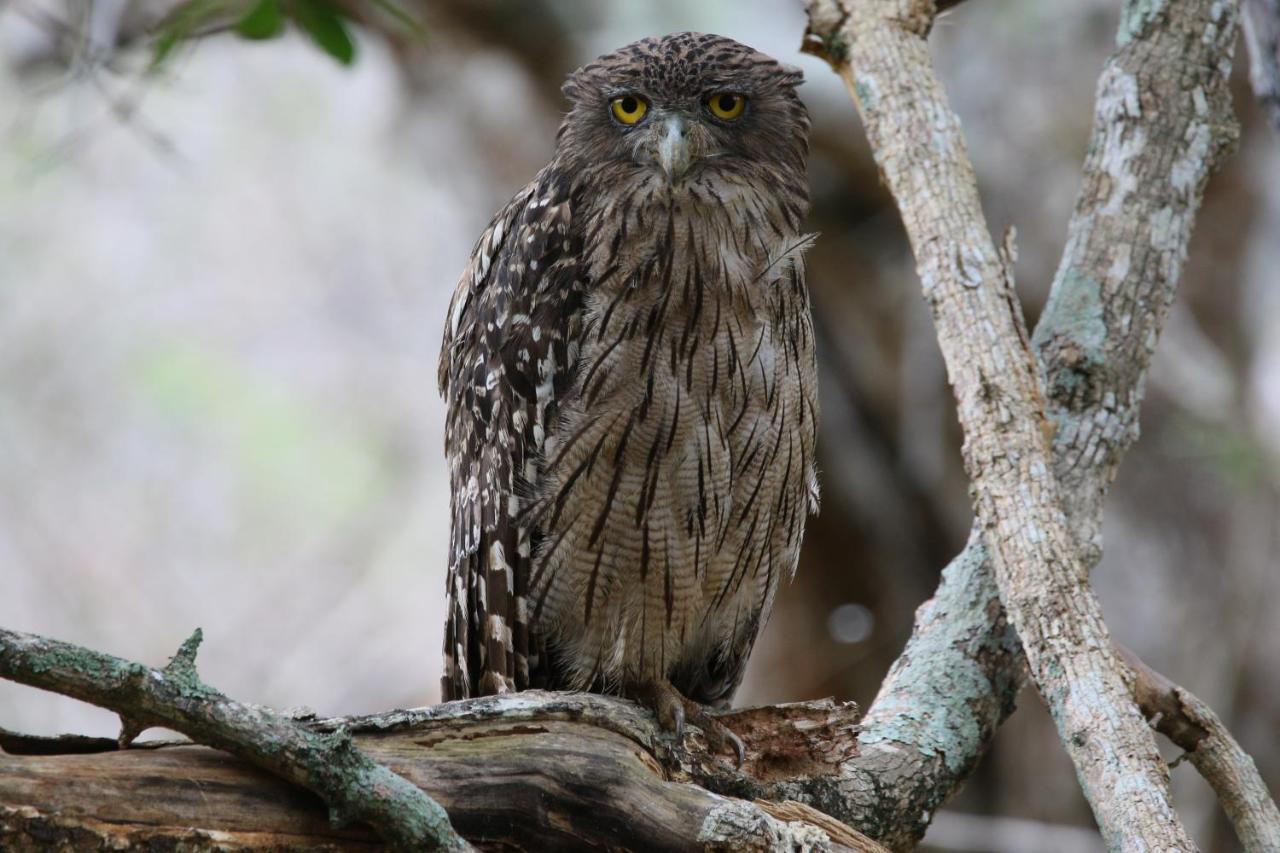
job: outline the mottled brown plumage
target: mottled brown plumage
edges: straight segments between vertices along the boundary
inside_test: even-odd
[[[807,514],[818,506],[813,454],[818,417],[812,324],[800,255],[809,241],[800,230],[807,207],[807,113],[794,91],[801,73],[726,37],[685,33],[635,43],[583,66],[563,86],[573,107],[560,128],[555,158],[496,217],[479,241],[453,297],[446,324],[439,379],[449,410],[446,446],[451,465],[453,508],[443,689],[446,699],[536,687],[639,692],[668,683],[697,703],[727,705],[781,579],[794,573]]]

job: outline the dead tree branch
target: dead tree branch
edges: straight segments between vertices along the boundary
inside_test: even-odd
[[[471,848],[453,829],[445,810],[410,782],[378,764],[353,746],[350,736],[341,730],[322,737],[275,713],[231,700],[199,680],[195,667],[195,654],[202,637],[198,629],[164,668],[159,670],[52,639],[0,629],[0,676],[85,701],[116,712],[122,718],[121,746],[126,746],[144,729],[161,725],[228,752],[320,795],[329,806],[330,821],[340,825],[354,820],[367,823],[398,850],[466,850]]]
[[[1100,80],[1094,135],[1082,189],[1052,299],[1034,338],[1053,426],[1053,467],[1080,553],[1076,565],[1093,566],[1099,557],[1102,499],[1124,451],[1133,443],[1144,376],[1176,284],[1205,180],[1235,138],[1225,76],[1230,67],[1236,12],[1234,4],[1203,1],[1156,9],[1136,1],[1125,5],[1117,49]],[[1006,626],[982,529],[977,529],[963,553],[948,567],[938,594],[918,612],[915,632],[864,721],[860,755],[842,768],[842,784],[813,792],[841,814],[868,812],[866,766],[896,757],[902,770],[877,790],[905,818],[896,822],[886,808],[877,827],[862,827],[896,847],[908,847],[920,837],[931,813],[972,769],[1012,704],[1021,680],[1022,658],[1017,636]],[[976,195],[939,182],[936,173],[913,186],[911,164],[944,148],[943,169],[967,173],[953,116],[938,96],[921,98],[918,80],[933,78],[921,45],[930,22],[928,4],[810,2],[810,49],[833,60],[861,106],[883,169],[903,208],[936,312],[939,279],[996,295],[1004,290],[1003,265],[981,224],[971,229],[980,249],[924,230],[932,206],[948,201],[976,213]],[[903,109],[915,109],[917,134],[891,137],[900,147],[888,154],[874,136]],[[983,313],[966,315],[975,326],[991,320],[1009,341],[1009,319],[1000,315],[998,300],[989,297]],[[972,363],[951,369],[954,384],[983,393],[1008,391],[963,373]],[[1019,372],[1024,396],[1035,385],[1024,373],[1020,352],[1013,352],[997,369]],[[1059,595],[1073,596],[1084,584],[1083,575],[1058,575]],[[914,72],[885,77],[908,55]],[[1004,396],[976,402],[1006,414]],[[1142,763],[1161,788],[1159,768],[1151,768],[1149,745]],[[1029,497],[1052,515],[1054,508],[1043,493]],[[1049,698],[1063,708],[1074,701],[1069,693]],[[1168,804],[1158,795],[1152,809],[1158,815]],[[1134,715],[1128,713],[1122,726],[1131,734]],[[959,305],[978,302],[961,291]],[[1036,435],[1022,437],[1034,447]]]
[[[1280,850],[1280,813],[1252,759],[1239,745],[1215,713],[1200,699],[1149,667],[1129,649],[1118,645],[1118,652],[1135,673],[1135,696],[1144,714],[1155,728],[1184,750],[1196,768],[1213,789],[1227,814],[1246,853]]]
[[[737,711],[725,718],[750,747],[742,772],[729,770],[695,734],[683,745],[673,744],[647,713],[628,701],[598,695],[530,692],[361,717],[302,722],[230,700],[200,682],[192,669],[195,642],[189,641],[168,668],[156,670],[63,643],[0,629],[0,676],[92,702],[122,714],[129,732],[164,725],[318,793],[342,816],[370,824],[398,849],[470,849],[458,832],[488,848],[553,850],[571,846],[615,846],[620,838],[636,849],[884,851],[877,843],[799,802],[752,802],[772,779],[828,772],[856,746],[855,706],[828,701]],[[320,804],[274,779],[192,744],[105,752],[99,739],[29,739],[6,734],[3,743],[25,755],[0,753],[0,837],[6,849],[39,849],[49,838],[90,840],[100,846],[180,841],[195,850],[230,843],[253,849],[366,848],[374,839],[364,830],[327,820]],[[445,822],[423,828],[422,803]],[[194,786],[200,797],[174,796],[174,787]]]

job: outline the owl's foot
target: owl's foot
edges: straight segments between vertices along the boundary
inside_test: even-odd
[[[660,726],[666,731],[672,733],[677,741],[682,741],[686,721],[690,722],[701,730],[713,752],[728,752],[731,748],[735,756],[735,767],[741,767],[745,757],[745,747],[741,739],[715,717],[711,715],[703,705],[686,697],[665,678],[651,678],[631,684],[626,692],[633,698],[650,708],[654,713]]]
[[[718,718],[710,714],[702,704],[681,696],[688,720],[698,727],[707,739],[710,747],[715,752],[728,752],[731,748],[735,758],[734,767],[741,768],[745,758],[745,746],[739,736],[722,723]]]

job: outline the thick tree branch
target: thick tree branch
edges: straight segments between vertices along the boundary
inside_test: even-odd
[[[1059,604],[1085,591],[1081,567],[1096,562],[1101,499],[1123,452],[1132,441],[1145,370],[1172,294],[1205,178],[1232,136],[1225,86],[1235,22],[1234,4],[1202,1],[1182,4],[1126,4],[1118,49],[1100,83],[1097,122],[1085,182],[1053,296],[1061,308],[1047,313],[1036,336],[1054,424],[1054,467],[1082,548],[1070,555],[1058,540],[1059,522],[1023,528],[1053,542],[1050,554],[1059,568],[1053,589]],[[833,59],[860,105],[883,171],[901,204],[935,313],[947,314],[1006,341],[1017,340],[1015,314],[999,311],[1004,269],[982,223],[956,124],[932,77],[922,40],[930,21],[928,4],[810,2],[811,48]],[[910,846],[927,824],[929,814],[970,771],[1011,705],[1021,678],[1017,638],[1004,625],[984,538],[976,531],[964,553],[948,568],[938,595],[918,613],[916,632],[863,723],[862,754],[844,767],[845,785],[812,793],[848,816],[867,810],[865,766],[896,756],[902,771],[880,788],[909,820],[864,828],[896,846]],[[1038,491],[1026,495],[1034,509],[1054,515],[1044,482],[1033,432],[1018,437],[1016,459],[1005,458],[1005,447],[974,446],[970,426],[975,411],[1034,425],[1034,387],[1016,350],[994,364],[979,351],[972,362],[961,346],[948,351],[949,371],[960,395],[970,464],[1023,465]],[[1105,779],[1117,767],[1081,767],[1098,741],[1077,743],[1070,718],[1088,704],[1088,692],[1047,696],[1093,799],[1108,798]],[[1038,642],[1052,639],[1059,625],[1025,609],[1014,617]],[[1158,791],[1163,782],[1145,743],[1136,773]],[[1099,818],[1105,833],[1115,833],[1127,815],[1114,806]],[[1111,734],[1133,734],[1134,713],[1111,719]],[[979,517],[991,523],[994,496],[978,489]],[[963,212],[960,222],[937,222],[937,205],[951,205]],[[1115,661],[1106,661],[1107,694],[1118,706]],[[1052,342],[1087,335],[1087,347],[1072,353]],[[1084,626],[1099,640],[1106,635],[1093,606]],[[1148,817],[1168,816],[1166,798],[1156,793]],[[915,115],[913,134],[891,124],[903,115]],[[1042,675],[1056,663],[1054,654],[1038,659]],[[1089,653],[1083,660],[1085,681],[1095,680]],[[1116,102],[1115,87],[1127,87],[1130,98]]]
[[[162,724],[321,794],[335,812],[370,824],[399,849],[469,848],[453,827],[482,846],[550,851],[568,846],[615,846],[620,838],[636,849],[884,851],[878,844],[800,802],[751,802],[775,779],[832,772],[856,745],[855,706],[827,701],[741,710],[724,717],[749,746],[741,773],[711,754],[695,728],[681,745],[664,734],[650,715],[626,700],[590,694],[528,692],[363,717],[300,721],[231,701],[200,682],[192,667],[196,635],[164,670],[156,670],[59,642],[0,629],[0,676],[98,704],[123,715],[131,732]],[[41,838],[88,839],[98,846],[180,841],[199,850],[221,839],[252,848],[312,849],[320,844],[363,850],[369,834],[325,821],[316,801],[289,793],[289,787],[191,745],[104,752],[102,739],[28,738],[5,733],[0,761],[0,802],[21,808],[0,815],[0,847],[40,850]],[[157,778],[197,787],[202,796],[189,803]],[[444,823],[422,828],[423,803]]]
[[[230,753],[319,794],[329,806],[331,819],[338,824],[354,820],[368,823],[398,850],[466,850],[472,848],[454,831],[443,808],[413,784],[380,765],[354,747],[346,731],[320,736],[271,711],[234,702],[200,681],[193,662],[201,638],[199,630],[185,642],[167,666],[161,671],[66,643],[0,628],[0,676],[111,709],[124,721],[120,745],[124,746],[146,727],[163,726]]]
[[[1117,650],[1135,673],[1135,695],[1144,714],[1155,728],[1184,750],[1201,775],[1213,788],[1247,853],[1259,853],[1280,850],[1280,813],[1252,759],[1238,744],[1215,713],[1197,697],[1150,668],[1131,650],[1119,645]]]

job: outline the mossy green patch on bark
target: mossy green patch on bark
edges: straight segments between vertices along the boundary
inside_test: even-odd
[[[38,674],[58,670],[69,670],[95,680],[116,683],[127,678],[145,675],[147,669],[141,665],[86,650],[59,644],[49,648],[31,649],[26,656],[30,670]]]
[[[975,575],[983,569],[987,556],[985,546],[977,541],[960,554],[944,571],[943,589],[967,593],[947,596],[951,608],[927,654],[913,656],[895,677],[907,683],[945,685],[949,700],[944,703],[923,702],[908,692],[903,703],[892,705],[894,713],[877,715],[875,724],[866,726],[859,736],[860,743],[893,742],[909,744],[923,755],[940,758],[950,774],[962,774],[975,757],[971,744],[981,742],[983,726],[974,706],[992,693],[993,685],[983,663],[984,651],[973,648],[975,641],[983,643],[989,635],[969,636],[968,626],[985,624],[986,614],[997,594],[992,582],[981,583]],[[999,645],[985,650],[986,655],[1013,652]],[[973,611],[973,619],[963,618],[954,610],[958,607]]]
[[[1074,269],[1067,269],[1062,275],[1062,280],[1053,289],[1037,329],[1050,329],[1055,338],[1067,337],[1080,349],[1085,357],[1100,360],[1104,355],[1107,333],[1102,295],[1102,285],[1098,280]]]
[[[127,744],[147,726],[165,725],[204,743],[224,750],[314,791],[342,813],[370,823],[396,849],[470,849],[454,830],[444,809],[412,783],[358,751],[345,729],[324,738],[310,733],[294,721],[261,708],[238,704],[199,680],[194,660],[203,635],[197,628],[161,670],[46,638],[0,629],[0,676],[81,699],[116,712],[124,723],[119,743]]]
[[[1073,268],[1068,268],[1062,272],[1052,291],[1033,340],[1046,364],[1054,366],[1048,373],[1050,380],[1049,394],[1059,400],[1079,400],[1085,397],[1090,380],[1106,362],[1106,350],[1108,335],[1101,281]]]

